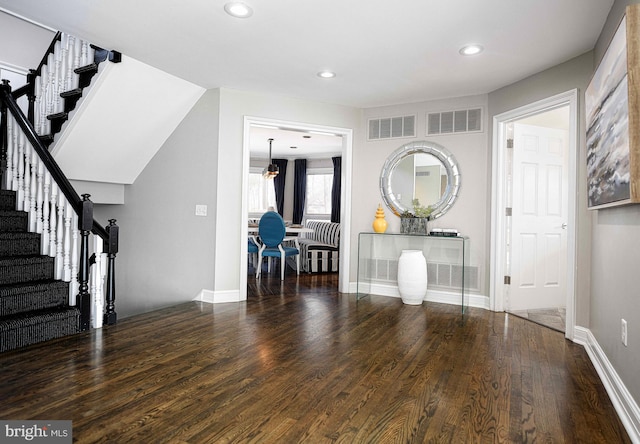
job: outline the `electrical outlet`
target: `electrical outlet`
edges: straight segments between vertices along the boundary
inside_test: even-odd
[[[627,322],[625,319],[621,319],[621,340],[625,347],[626,345],[627,347]]]

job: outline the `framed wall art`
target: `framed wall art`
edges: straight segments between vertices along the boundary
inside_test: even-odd
[[[640,90],[638,68],[640,47],[639,42],[640,5],[629,6],[597,69],[585,93],[588,197],[588,209],[597,209],[640,202],[640,136],[639,101],[638,94]]]

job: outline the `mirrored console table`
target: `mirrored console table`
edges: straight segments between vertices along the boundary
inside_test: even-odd
[[[464,275],[469,262],[469,238],[464,236],[446,237],[392,233],[383,233],[363,232],[359,234],[357,278],[357,298],[359,299],[369,294],[397,296],[397,276],[398,260],[403,249],[422,250],[427,262],[427,298],[435,300],[460,302],[462,314],[468,305],[468,276]]]

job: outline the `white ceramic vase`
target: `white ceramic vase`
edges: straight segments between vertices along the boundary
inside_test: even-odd
[[[413,305],[421,305],[425,297],[427,289],[427,273],[426,260],[421,250],[402,250],[398,263],[398,290],[404,304]]]

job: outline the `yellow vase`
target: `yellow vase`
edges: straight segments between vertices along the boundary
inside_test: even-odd
[[[379,205],[372,225],[374,232],[379,233],[384,233],[387,228],[387,222],[384,217],[385,217],[384,209]]]

